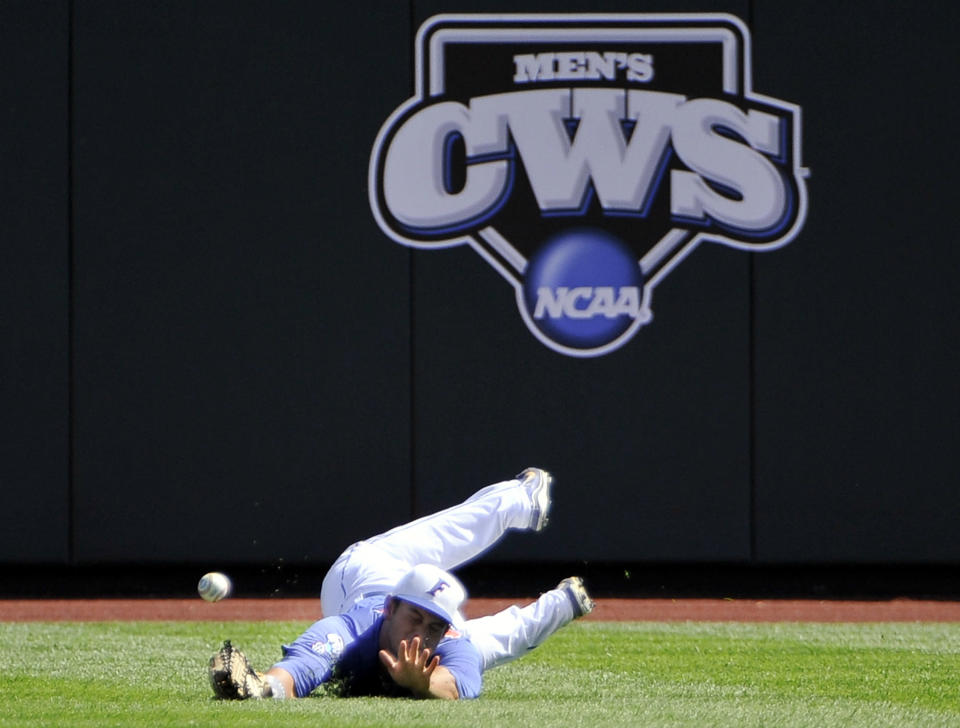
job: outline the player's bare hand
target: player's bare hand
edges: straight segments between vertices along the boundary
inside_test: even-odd
[[[378,655],[395,683],[412,691],[414,695],[422,697],[429,694],[431,676],[440,662],[440,656],[430,658],[431,650],[427,648],[421,649],[421,637],[414,637],[412,641],[408,644],[406,640],[402,640],[399,645],[398,655],[394,656],[388,650],[381,650]]]

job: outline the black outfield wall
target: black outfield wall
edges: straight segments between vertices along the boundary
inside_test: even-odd
[[[364,2],[331,7],[313,2],[0,1],[0,191],[0,241],[0,411],[2,415],[0,562],[8,564],[324,564],[348,543],[462,499],[479,487],[537,463],[557,474],[556,505],[550,529],[539,536],[515,535],[490,555],[493,560],[673,564],[956,564],[960,558],[954,455],[960,397],[956,282],[960,267],[952,217],[958,180],[953,30],[960,16],[955,3],[766,1],[712,2]],[[657,285],[653,320],[622,347],[598,357],[570,357],[550,349],[530,333],[503,273],[468,244],[424,251],[398,245],[376,224],[368,196],[368,164],[380,126],[414,93],[416,28],[437,13],[509,13],[728,13],[750,29],[753,90],[800,106],[808,208],[803,228],[786,247],[759,254],[704,242]]]

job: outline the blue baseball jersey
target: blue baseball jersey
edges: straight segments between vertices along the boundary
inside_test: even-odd
[[[329,684],[341,695],[407,696],[411,693],[393,682],[379,658],[379,638],[386,596],[375,596],[360,601],[344,614],[319,620],[312,625],[292,644],[283,646],[284,658],[274,666],[284,669],[293,677],[296,695],[303,698],[322,684]],[[449,631],[432,654],[440,656],[440,664],[454,676],[460,698],[476,698],[482,691],[481,657],[475,646],[467,639]]]

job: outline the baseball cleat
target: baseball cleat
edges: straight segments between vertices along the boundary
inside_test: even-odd
[[[209,676],[211,685],[217,698],[224,699],[241,700],[249,698],[264,698],[270,696],[270,687],[261,674],[253,669],[244,654],[232,646],[228,639],[211,659],[209,665]]]
[[[570,599],[574,609],[574,618],[580,618],[590,613],[595,608],[595,603],[588,593],[581,578],[574,575],[574,577],[569,577],[561,581],[557,588],[563,590]]]
[[[521,485],[528,489],[533,505],[533,509],[529,529],[539,532],[548,524],[548,513],[552,503],[550,491],[552,486],[553,478],[547,471],[539,468],[529,467],[516,476],[517,480],[521,481]]]

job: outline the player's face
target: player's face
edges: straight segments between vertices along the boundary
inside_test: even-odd
[[[381,634],[381,646],[392,651],[394,655],[398,654],[400,641],[406,640],[408,644],[418,635],[424,648],[434,649],[448,629],[448,622],[410,603],[397,599],[392,599],[387,607]]]

